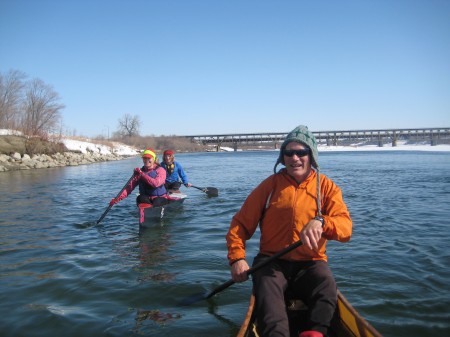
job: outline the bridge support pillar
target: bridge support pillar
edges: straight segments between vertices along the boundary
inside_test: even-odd
[[[437,139],[433,137],[431,137],[430,144],[432,146],[436,146],[437,144]]]
[[[396,147],[397,145],[397,134],[394,132],[396,131],[394,131],[392,139],[392,147]]]
[[[233,148],[235,152],[237,151],[238,147],[237,143],[236,142],[233,144]]]
[[[380,137],[378,140],[378,147],[383,147],[383,139]]]

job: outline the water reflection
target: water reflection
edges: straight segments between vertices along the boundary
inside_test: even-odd
[[[169,249],[173,244],[170,233],[168,231],[167,227],[160,227],[162,226],[154,228],[140,228],[139,233],[139,251],[138,255],[139,263],[137,267],[140,274],[139,279],[138,277],[139,282],[147,282],[151,281],[158,282],[166,282],[170,281],[178,274],[174,272],[164,271],[164,265],[170,260],[175,258],[169,254]]]

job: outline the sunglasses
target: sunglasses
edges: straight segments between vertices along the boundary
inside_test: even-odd
[[[302,157],[307,155],[310,153],[310,149],[308,148],[304,149],[298,150],[283,150],[283,155],[287,156],[288,157],[292,157],[295,155],[299,156],[297,157]]]

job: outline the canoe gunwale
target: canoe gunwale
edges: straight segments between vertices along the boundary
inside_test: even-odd
[[[335,330],[335,336],[340,337],[383,337],[373,326],[364,319],[348,301],[338,289],[338,299],[336,311],[336,316],[332,322],[332,330]],[[255,297],[253,293],[250,298],[249,304],[244,321],[243,322],[237,335],[237,337],[243,337],[258,336],[255,331],[256,329]]]
[[[252,294],[250,298],[249,304],[244,321],[237,335],[237,337],[245,337],[251,323],[254,318],[253,319],[254,314],[255,296]]]

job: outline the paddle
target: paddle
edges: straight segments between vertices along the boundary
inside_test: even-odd
[[[205,193],[209,196],[213,197],[217,197],[219,192],[218,193],[218,189],[214,187],[204,187],[206,188],[199,187],[192,185],[190,186],[199,190],[200,190]]]
[[[207,294],[202,293],[193,295],[187,298],[180,302],[180,306],[187,306],[199,301],[211,298],[211,297],[220,292],[224,290],[235,283],[232,279],[231,279],[219,286],[209,293]],[[276,259],[284,255],[298,247],[302,245],[302,242],[299,240],[275,254],[266,259],[262,262],[254,266],[247,270],[247,275],[251,275],[258,270],[267,265]]]
[[[97,219],[96,225],[98,225],[103,219],[112,207],[112,205],[109,205],[107,208],[98,220]],[[131,181],[134,177],[134,173],[129,179],[127,182],[116,196],[115,198],[117,199],[120,196],[127,186]]]

